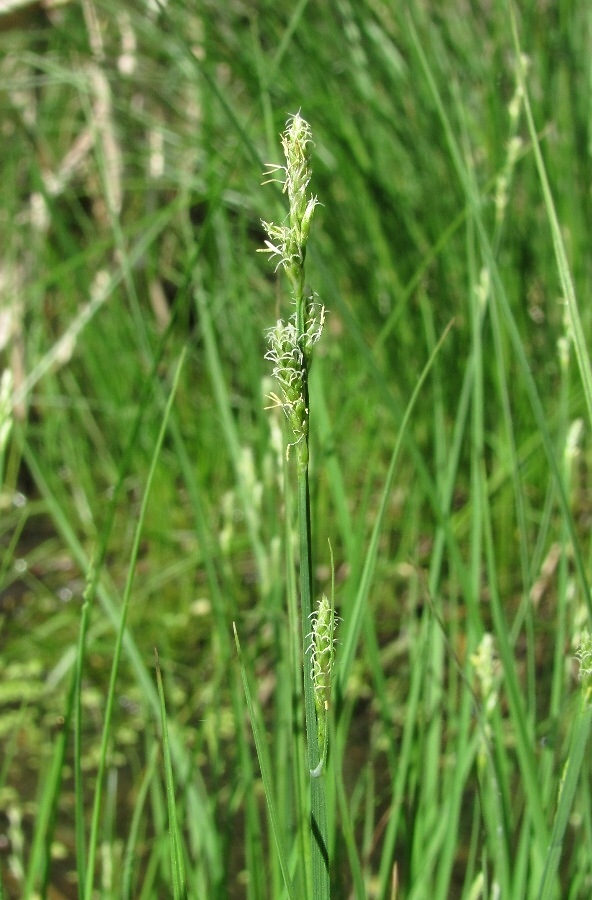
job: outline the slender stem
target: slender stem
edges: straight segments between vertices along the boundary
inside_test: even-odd
[[[572,743],[564,773],[551,839],[547,851],[546,859],[538,895],[538,900],[547,900],[555,895],[555,890],[559,866],[564,845],[565,835],[577,787],[585,752],[588,745],[592,723],[592,707],[584,697],[579,715],[574,725]]]
[[[308,444],[309,401],[308,392],[308,372],[313,346],[320,339],[324,318],[324,307],[314,301],[314,293],[306,297],[304,260],[311,219],[318,200],[307,192],[311,174],[309,146],[312,142],[310,129],[299,113],[289,118],[282,140],[287,166],[269,165],[268,175],[273,176],[279,169],[285,173],[284,189],[289,194],[289,226],[262,222],[269,238],[263,251],[279,257],[290,284],[295,310],[287,323],[280,319],[268,333],[269,349],[265,357],[274,363],[273,372],[280,386],[281,398],[271,395],[283,408],[293,431],[298,473],[298,508],[300,547],[300,592],[303,657],[303,677],[309,777],[311,781],[311,829],[312,893],[315,900],[329,900],[330,890],[327,838],[327,817],[324,775],[319,767],[319,742],[312,668],[313,647],[309,635],[312,628],[312,585],[310,498],[308,476],[309,451]]]
[[[303,645],[303,670],[308,762],[310,773],[317,765],[319,755],[314,690],[311,672],[312,665],[309,632],[311,626],[312,598],[312,579],[310,501],[308,470],[307,465],[298,475],[298,505],[300,544],[300,584]],[[325,783],[324,773],[317,777],[311,777],[311,816],[312,872],[315,898],[329,898],[330,892],[328,858]]]

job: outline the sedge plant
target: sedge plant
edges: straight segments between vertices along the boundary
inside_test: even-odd
[[[282,224],[262,222],[268,237],[262,251],[270,254],[287,276],[294,310],[287,320],[280,319],[268,333],[269,348],[265,357],[273,363],[273,373],[281,393],[271,395],[272,402],[284,410],[292,436],[288,449],[292,446],[296,458],[298,510],[300,612],[302,635],[303,680],[308,764],[310,782],[312,895],[320,900],[329,896],[329,875],[325,784],[326,724],[334,644],[334,602],[323,598],[313,613],[313,592],[309,474],[309,403],[308,378],[314,347],[322,334],[325,311],[316,294],[307,287],[305,277],[305,257],[311,222],[318,199],[308,192],[311,175],[310,153],[312,138],[309,124],[298,113],[288,119],[282,139],[286,165],[270,164],[265,174],[272,180],[279,180],[288,198],[290,214]]]

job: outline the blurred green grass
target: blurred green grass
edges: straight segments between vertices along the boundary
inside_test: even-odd
[[[501,219],[496,219],[495,185],[507,161],[516,73],[507,2],[409,2],[191,3],[70,4],[25,8],[0,31],[0,121],[3,139],[0,215],[3,365],[13,372],[16,397],[11,441],[3,460],[0,666],[6,691],[0,721],[5,896],[23,897],[16,822],[21,822],[23,871],[28,872],[35,813],[68,696],[88,559],[99,551],[101,589],[91,611],[83,683],[83,746],[89,798],[114,638],[109,612],[119,606],[147,473],[177,360],[184,345],[188,352],[146,515],[128,623],[136,649],[122,660],[111,769],[121,780],[109,826],[114,872],[121,872],[121,844],[156,733],[150,678],[155,644],[163,666],[168,709],[187,757],[175,761],[180,785],[191,784],[213,816],[205,849],[180,810],[197,897],[281,896],[281,881],[254,790],[230,628],[234,620],[256,684],[280,783],[286,709],[285,511],[277,417],[264,410],[270,388],[263,333],[282,314],[283,288],[256,250],[264,243],[260,219],[277,220],[282,198],[261,186],[265,163],[279,161],[278,137],[288,114],[301,108],[315,134],[313,189],[321,200],[307,262],[311,283],[330,312],[311,381],[313,523],[319,591],[328,585],[326,538],[335,548],[340,616],[353,609],[388,468],[407,402],[439,336],[454,321],[413,412],[381,530],[363,634],[337,727],[344,782],[368,896],[386,896],[386,874],[397,861],[401,896],[468,897],[481,869],[515,898],[537,896],[545,831],[549,831],[578,697],[572,644],[586,619],[584,584],[573,555],[590,571],[587,441],[571,467],[563,457],[570,424],[587,413],[576,362],[562,368],[556,342],[568,334],[551,230],[523,114],[515,127],[523,140]],[[589,336],[591,161],[590,6],[577,0],[543,4],[531,0],[518,10],[522,49],[529,55],[528,90],[585,332]],[[489,781],[478,782],[471,656],[484,630],[496,631],[495,596],[505,616],[512,661],[503,660]],[[154,775],[130,896],[163,896],[167,889],[163,788]],[[587,897],[592,870],[589,765],[586,761],[555,896]],[[67,896],[77,896],[67,877],[74,865],[70,769],[57,802],[55,838],[67,861],[47,866],[43,879]],[[565,509],[500,297],[503,291],[540,403],[570,504]],[[334,823],[335,896],[349,896],[352,880],[338,817]],[[448,135],[418,49],[422,50],[449,121]],[[525,771],[540,785],[542,814],[532,809]],[[493,284],[485,305],[477,292],[484,266]],[[259,852],[273,872],[267,885],[256,878]],[[446,810],[452,823],[446,835],[436,828]],[[522,712],[512,705],[512,685],[522,693]],[[120,896],[117,877],[101,896]],[[264,836],[255,851],[256,816]],[[502,850],[492,837],[501,820]]]

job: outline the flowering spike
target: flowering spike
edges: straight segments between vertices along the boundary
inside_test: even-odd
[[[332,581],[331,592],[331,601],[323,594],[315,611],[311,613],[312,630],[309,635],[309,641],[307,652],[311,665],[311,679],[313,684],[317,724],[317,735],[318,745],[321,755],[318,765],[311,773],[315,778],[321,775],[325,763],[328,743],[327,721],[331,700],[331,688],[335,659],[336,642],[335,631],[338,618],[335,613],[333,552],[329,543],[331,558]]]
[[[581,636],[580,643],[575,654],[579,661],[579,677],[582,687],[585,700],[588,704],[592,702],[592,635],[586,631]]]
[[[272,259],[277,260],[276,269],[282,267],[287,275],[296,309],[287,323],[281,320],[267,334],[269,348],[265,357],[273,363],[273,373],[280,386],[281,404],[292,428],[297,448],[299,471],[303,470],[308,461],[308,371],[312,358],[312,351],[323,330],[325,311],[313,292],[304,293],[304,260],[311,222],[318,200],[307,192],[312,173],[310,162],[312,136],[309,124],[297,113],[288,119],[282,138],[282,145],[286,161],[285,165],[268,163],[264,175],[268,181],[279,181],[288,197],[289,213],[283,224],[261,221],[267,236],[264,247],[258,252],[268,253]]]

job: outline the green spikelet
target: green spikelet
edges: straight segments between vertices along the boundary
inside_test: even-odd
[[[335,636],[336,620],[334,598],[334,579],[333,577],[331,602],[323,593],[316,610],[311,614],[312,628],[308,650],[311,661],[311,677],[313,684],[317,722],[318,744],[321,755],[318,765],[312,772],[312,776],[320,776],[326,759],[328,740],[327,723],[331,700],[331,687],[335,658],[336,640]]]

